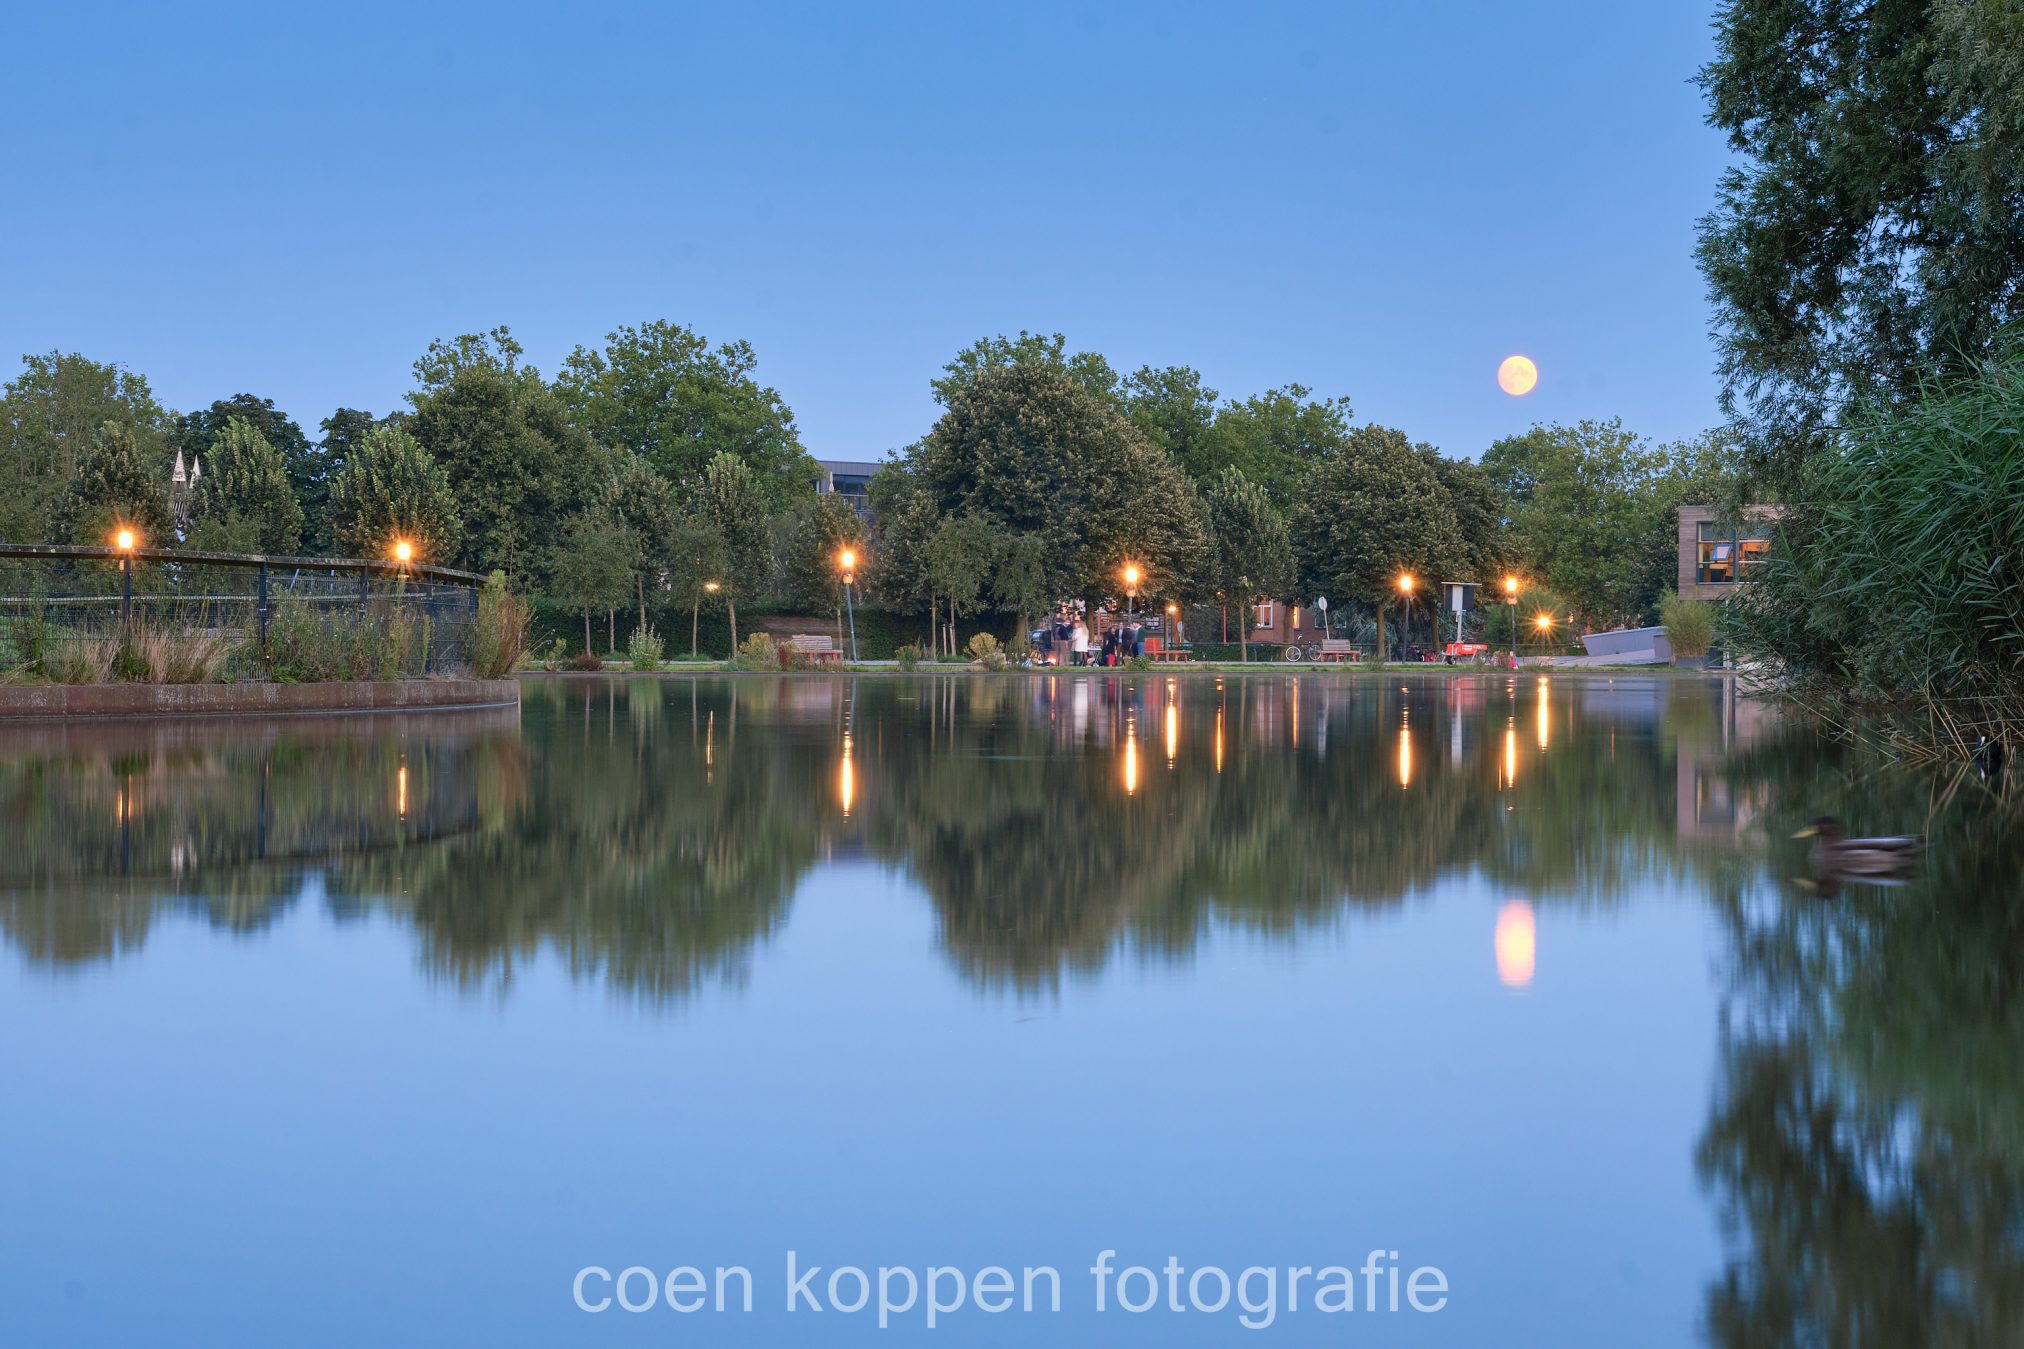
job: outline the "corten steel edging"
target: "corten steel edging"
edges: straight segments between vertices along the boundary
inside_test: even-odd
[[[41,544],[0,544],[0,558],[48,560],[96,560],[118,562],[130,556],[137,562],[183,563],[256,569],[260,567],[375,573],[385,576],[405,575],[477,586],[485,585],[487,577],[474,572],[416,562],[403,563],[392,559],[355,559],[221,553],[175,549],[137,548],[130,553],[108,546]]]
[[[425,679],[393,681],[337,681],[313,683],[0,685],[0,723],[46,719],[274,716],[392,711],[411,712],[518,705],[519,691],[517,680]]]

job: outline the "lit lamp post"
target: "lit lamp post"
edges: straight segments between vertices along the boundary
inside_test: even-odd
[[[1552,615],[1541,613],[1535,619],[1535,626],[1538,631],[1543,650],[1545,643],[1549,640],[1554,621]]]
[[[702,596],[694,596],[695,602],[692,606],[692,636],[691,659],[696,659],[698,652],[699,613]],[[713,581],[704,581],[702,590],[713,597],[720,588],[720,583]]]
[[[1410,573],[1399,576],[1398,587],[1401,593],[1403,604],[1402,639],[1406,649],[1401,655],[1409,658],[1411,631],[1410,613],[1415,583],[1414,577]]]
[[[138,541],[135,531],[128,527],[119,527],[114,537],[114,544],[121,554],[122,594],[121,616],[123,625],[130,624],[132,616],[132,579],[133,555]]]
[[[1178,604],[1170,602],[1166,607],[1166,613],[1168,617],[1168,629],[1165,646],[1170,650],[1180,639],[1179,626],[1179,613]]]
[[[1504,579],[1504,588],[1508,610],[1509,610],[1512,653],[1515,659],[1515,649],[1518,638],[1516,607],[1519,584],[1516,576],[1508,575]]]
[[[842,582],[846,599],[846,609],[849,620],[849,629],[851,648],[851,658],[853,665],[858,661],[858,655],[854,627],[854,607],[852,599],[852,590],[857,556],[853,550],[846,547],[838,555],[837,561],[842,573]]]
[[[1142,574],[1136,563],[1126,563],[1122,570],[1122,578],[1126,586],[1128,599],[1127,619],[1135,607],[1137,593]]]

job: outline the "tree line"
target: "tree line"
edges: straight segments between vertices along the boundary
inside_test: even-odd
[[[1350,401],[1291,384],[1227,400],[1184,365],[1120,374],[1100,353],[1071,351],[1061,334],[987,337],[958,353],[930,383],[942,413],[923,437],[891,456],[871,485],[869,520],[843,499],[814,491],[818,473],[782,395],[756,378],[757,355],[743,341],[714,345],[682,325],[651,321],[574,350],[551,379],[532,366],[507,328],[430,343],[404,407],[384,415],[340,407],[313,438],[268,399],[244,392],[181,416],[164,408],[138,373],[73,354],[32,355],[0,395],[0,458],[17,487],[0,506],[0,539],[99,543],[118,520],[150,539],[221,551],[382,556],[398,536],[427,559],[508,576],[582,614],[589,648],[592,616],[633,609],[640,624],[696,622],[704,606],[724,605],[737,641],[737,605],[761,601],[827,614],[839,604],[838,552],[863,552],[862,599],[928,622],[936,645],[956,649],[960,623],[1025,624],[1065,597],[1101,602],[1122,596],[1121,567],[1142,569],[1141,600],[1226,607],[1327,596],[1384,622],[1399,575],[1488,582],[1514,569],[1540,597],[1600,626],[1651,614],[1673,574],[1675,506],[1724,496],[1732,455],[1717,437],[1658,446],[1611,421],[1537,427],[1484,448],[1479,460],[1449,456],[1397,429],[1353,422]],[[169,467],[179,457],[198,469],[195,485],[177,488]]]

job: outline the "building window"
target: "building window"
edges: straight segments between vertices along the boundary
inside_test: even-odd
[[[1740,531],[1731,531],[1713,520],[1698,523],[1696,580],[1709,584],[1724,584],[1751,580],[1768,555],[1771,545],[1769,523],[1761,521],[1747,522]]]
[[[1730,533],[1715,522],[1704,521],[1698,525],[1698,558],[1697,579],[1702,583],[1719,584],[1733,582],[1736,578],[1736,541]]]
[[[1275,624],[1275,602],[1265,601],[1254,605],[1253,623],[1254,629],[1263,629],[1272,628]]]

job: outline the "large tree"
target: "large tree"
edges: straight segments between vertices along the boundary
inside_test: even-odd
[[[1209,437],[1217,415],[1217,391],[1206,386],[1199,372],[1189,367],[1141,368],[1123,380],[1122,390],[1127,416],[1151,444],[1167,453],[1199,482],[1206,482],[1208,475],[1202,472],[1205,440]]]
[[[51,512],[50,531],[57,540],[76,544],[108,545],[117,527],[132,527],[139,535],[141,546],[161,547],[172,543],[168,482],[155,453],[144,449],[133,427],[109,421],[97,430],[77,458],[75,470]]]
[[[1351,408],[1348,398],[1316,398],[1307,387],[1292,383],[1223,407],[1211,428],[1193,444],[1182,465],[1200,483],[1212,482],[1226,468],[1237,467],[1283,511],[1291,509],[1300,479],[1315,465],[1338,453],[1346,442]]]
[[[1212,554],[1208,582],[1221,606],[1245,608],[1256,601],[1285,598],[1294,588],[1294,559],[1287,524],[1261,488],[1247,479],[1241,470],[1233,466],[1224,470],[1204,496]],[[1248,662],[1248,616],[1240,615],[1240,656]]]
[[[236,419],[247,425],[277,453],[303,516],[298,544],[313,552],[327,552],[329,534],[327,518],[330,471],[320,446],[311,443],[295,421],[276,408],[273,400],[242,392],[177,418],[171,437],[171,448],[200,461],[207,476],[213,471],[212,457],[229,424]]]
[[[331,496],[331,516],[335,545],[351,556],[377,558],[386,556],[396,540],[407,539],[421,559],[440,562],[458,557],[462,530],[455,495],[442,468],[401,425],[390,421],[372,426],[347,452],[345,465],[334,483]]]
[[[304,514],[281,454],[253,423],[235,416],[226,419],[206,448],[206,467],[199,481],[192,542],[199,547],[228,551],[246,551],[285,556],[296,554],[301,546]]]
[[[1124,404],[1118,374],[1101,354],[1092,352],[1068,352],[1064,334],[1045,335],[1022,330],[1015,339],[1001,335],[983,338],[961,351],[945,366],[943,375],[931,381],[937,403],[951,405],[959,393],[987,374],[1021,366],[1039,367],[1063,375],[1092,395],[1117,408]]]
[[[414,366],[421,388],[410,396],[414,409],[406,427],[446,473],[454,491],[463,533],[457,562],[478,571],[502,570],[517,578],[539,570],[560,536],[564,521],[585,505],[610,476],[610,459],[571,420],[567,409],[533,367],[520,363],[521,348],[502,327],[485,336],[465,335],[448,342],[436,341]]]
[[[1302,480],[1291,529],[1305,591],[1374,605],[1378,617],[1378,659],[1386,658],[1386,610],[1401,595],[1400,577],[1414,578],[1413,603],[1437,603],[1431,584],[1463,562],[1466,548],[1447,492],[1427,457],[1402,431],[1369,425],[1351,431],[1341,452],[1321,462]]]
[[[1209,550],[1200,502],[1187,478],[1166,455],[1152,447],[1119,411],[1066,374],[1043,363],[1029,360],[986,371],[959,388],[918,455],[916,466],[930,510],[940,516],[987,514],[1008,532],[1042,537],[1045,572],[1057,595],[1099,598],[1121,594],[1120,569],[1130,561],[1144,574],[1143,593],[1189,598],[1199,589]]]
[[[727,605],[734,652],[737,644],[737,599],[764,594],[772,575],[771,544],[762,498],[744,461],[728,451],[717,454],[705,467],[703,487],[693,506],[721,542],[724,566],[720,592]]]
[[[1590,623],[1631,622],[1649,613],[1672,580],[1677,563],[1677,507],[1686,503],[1727,504],[1733,453],[1714,437],[1669,447],[1655,446],[1613,421],[1543,426],[1498,441],[1484,454],[1481,466],[1498,492],[1509,522],[1508,543],[1514,562],[1569,603]]]
[[[324,478],[324,495],[319,512],[305,500],[305,550],[318,555],[333,552],[338,546],[331,496],[335,492],[337,483],[371,431],[383,422],[398,424],[404,415],[396,412],[383,420],[363,410],[341,407],[320,422],[321,438],[316,445]]]
[[[601,513],[627,530],[635,540],[635,567],[633,583],[642,628],[648,623],[647,588],[657,585],[667,562],[667,544],[675,522],[676,506],[670,485],[639,455],[628,453],[622,457],[600,495],[598,506]]]
[[[1910,401],[1930,375],[1959,371],[1985,357],[2024,314],[2024,27],[2024,11],[2012,0],[1728,0],[1716,15],[1717,56],[1699,73],[1712,124],[1725,132],[1742,162],[1724,174],[1716,207],[1701,223],[1699,257],[1716,305],[1728,407],[1750,425],[1757,466],[1783,479],[1822,444],[1821,431],[1855,400]]]
[[[143,463],[161,474],[165,487],[168,468],[162,444],[172,419],[153,396],[145,379],[117,364],[98,363],[75,353],[52,352],[22,357],[24,369],[0,391],[0,469],[9,487],[0,497],[0,542],[39,542],[54,537],[53,511],[77,472],[80,461],[100,429],[109,423],[127,430]]]
[[[566,522],[550,565],[555,592],[583,614],[586,653],[593,654],[591,618],[597,610],[611,611],[630,597],[637,552],[636,540],[622,525],[604,515],[584,511]]]
[[[788,517],[779,570],[787,597],[800,608],[834,612],[841,623],[844,601],[840,587],[839,555],[846,547],[864,555],[864,521],[843,498],[831,492],[806,498]]]
[[[718,453],[731,453],[746,464],[760,499],[774,511],[809,493],[819,470],[800,444],[793,414],[777,391],[752,377],[758,359],[748,342],[736,341],[713,346],[692,329],[663,320],[611,331],[602,351],[578,346],[564,363],[555,386],[578,424],[602,445],[634,452],[650,464],[685,497],[699,489],[706,464]]]

